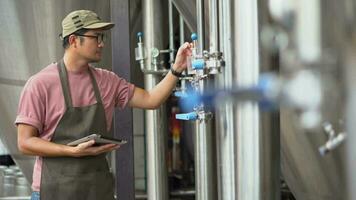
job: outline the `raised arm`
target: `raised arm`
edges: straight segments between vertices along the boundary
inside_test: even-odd
[[[132,107],[148,109],[155,109],[159,107],[168,98],[175,86],[177,82],[178,78],[170,72],[164,77],[164,79],[156,85],[153,89],[149,91],[136,87],[133,96],[128,104]],[[173,69],[178,72],[181,72],[186,69],[187,65],[186,61],[187,57],[191,55],[191,45],[187,41],[179,48],[177,54],[175,62],[173,65]]]

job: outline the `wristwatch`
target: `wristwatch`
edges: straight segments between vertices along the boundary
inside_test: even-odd
[[[182,72],[179,72],[175,70],[172,68],[170,70],[173,75],[177,77],[181,77],[182,76]]]

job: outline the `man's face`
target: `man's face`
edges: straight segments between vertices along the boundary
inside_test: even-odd
[[[77,36],[76,44],[77,48],[77,53],[82,57],[88,60],[88,62],[98,62],[101,60],[102,56],[102,52],[104,45],[104,41],[105,35],[104,30],[90,30],[84,34],[80,35]],[[81,42],[79,37],[81,37],[82,42]]]

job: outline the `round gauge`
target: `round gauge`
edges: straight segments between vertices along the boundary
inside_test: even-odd
[[[151,56],[155,58],[156,57],[158,57],[160,52],[159,53],[159,49],[155,48],[152,48],[151,51]]]

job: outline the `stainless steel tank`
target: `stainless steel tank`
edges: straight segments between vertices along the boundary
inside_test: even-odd
[[[318,130],[306,130],[300,127],[298,113],[290,110],[283,109],[281,112],[281,169],[287,183],[297,199],[308,200],[341,200],[346,199],[346,168],[345,164],[346,158],[346,145],[345,141],[339,145],[336,149],[324,156],[319,153],[319,147],[323,145],[327,142],[328,138],[321,124]],[[319,1],[319,7],[313,9],[320,10],[320,17],[319,24],[314,25],[320,27],[320,47],[322,51],[319,61],[309,65],[300,61],[293,66],[293,62],[283,67],[291,69],[298,70],[296,66],[300,66],[317,71],[320,76],[321,83],[323,90],[322,106],[320,110],[322,117],[321,123],[326,122],[330,122],[334,127],[337,134],[345,130],[345,107],[346,107],[343,71],[344,71],[343,62],[344,44],[349,43],[348,39],[345,35],[346,27],[345,15],[347,6],[350,1],[339,1],[327,0],[325,1]],[[307,1],[302,3],[308,8],[312,8],[312,5]],[[310,17],[305,21],[312,23]],[[285,56],[282,60],[287,60]]]
[[[345,167],[343,161],[345,157],[345,152],[344,145],[342,145],[325,156],[321,156],[318,150],[318,148],[326,142],[327,138],[323,132],[307,132],[301,129],[296,122],[297,121],[296,114],[289,111],[281,111],[281,167],[284,178],[296,199],[309,200],[340,200],[345,199]]]

